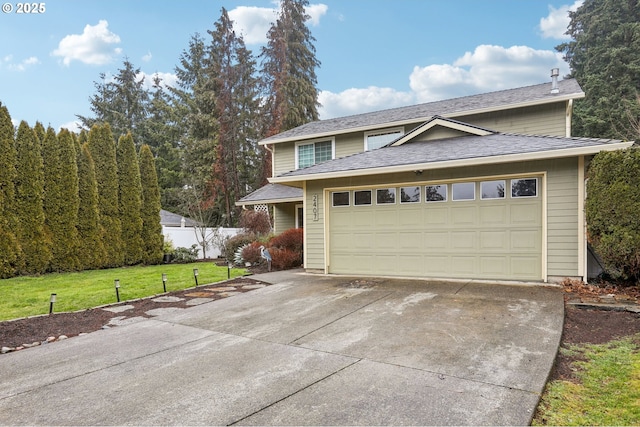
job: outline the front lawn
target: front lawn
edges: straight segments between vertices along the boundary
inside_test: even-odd
[[[605,344],[589,344],[573,345],[560,350],[578,359],[574,362],[575,376],[574,381],[558,380],[548,383],[532,425],[640,425],[640,333],[626,338],[612,341]]]
[[[27,276],[0,280],[0,321],[48,313],[51,293],[57,293],[54,312],[76,311],[116,302],[116,294],[114,281],[118,278],[120,285],[119,292],[121,301],[133,299],[164,293],[162,278],[163,272],[167,275],[166,287],[168,292],[179,290],[195,286],[194,268],[198,269],[198,285],[218,282],[227,279],[228,271],[227,267],[220,267],[211,262],[199,262],[188,264],[172,264],[152,266],[140,266],[69,273],[55,273],[35,277]],[[231,269],[231,279],[246,274],[245,269]]]

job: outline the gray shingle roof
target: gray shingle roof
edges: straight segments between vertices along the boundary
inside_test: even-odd
[[[566,79],[558,82],[559,93],[551,94],[551,82],[547,83],[468,96],[421,104],[312,122],[262,140],[260,144],[268,144],[280,142],[287,140],[311,138],[319,135],[343,133],[353,129],[360,129],[370,127],[382,127],[391,126],[395,123],[412,120],[425,120],[435,115],[448,116],[460,116],[480,111],[489,110],[524,104],[530,104],[550,102],[583,97],[584,93],[575,79]]]
[[[184,218],[186,227],[193,227],[198,225],[198,222],[189,218],[185,218],[180,215],[164,210],[161,210],[160,213],[161,221],[161,225],[172,227],[181,227],[181,220]]]
[[[244,205],[257,204],[271,202],[275,200],[280,201],[302,201],[303,197],[303,189],[277,184],[267,184],[237,201],[235,205]]]
[[[468,136],[433,140],[408,142],[398,146],[387,146],[376,150],[360,153],[326,162],[306,168],[292,171],[279,175],[279,177],[292,177],[352,171],[396,166],[425,164],[452,161],[520,154],[541,152],[608,145],[623,142],[618,140],[540,136],[500,133],[481,136]]]

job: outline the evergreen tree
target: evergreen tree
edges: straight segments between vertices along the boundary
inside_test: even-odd
[[[164,239],[160,222],[160,195],[155,165],[153,155],[149,146],[145,144],[141,147],[139,157],[140,173],[140,177],[142,188],[142,206],[140,214],[142,221],[142,233],[143,250],[142,261],[146,264],[157,264],[161,262],[163,257],[163,243]]]
[[[101,226],[99,218],[98,201],[98,185],[96,180],[95,167],[92,157],[86,144],[81,145],[78,143],[77,148],[78,188],[79,202],[77,227],[79,244],[78,247],[78,257],[79,263],[82,269],[97,269],[103,265],[103,260],[107,258],[103,243],[103,239],[105,234]]]
[[[62,129],[57,137],[53,128],[48,127],[43,144],[43,155],[45,175],[45,185],[44,204],[46,225],[53,241],[50,267],[51,271],[71,271],[79,269],[79,264],[77,256],[78,238],[76,226],[79,203],[78,194],[78,176],[74,143],[73,138],[67,129]]]
[[[15,189],[14,182],[16,178],[16,151],[14,137],[14,130],[9,113],[6,107],[0,103],[0,278],[6,278],[14,276],[20,268],[22,259],[20,245],[14,232],[17,228],[18,222],[15,213]]]
[[[576,78],[586,93],[586,97],[582,100],[577,101],[574,110],[573,133],[578,136],[609,138],[636,139],[637,135],[629,121],[640,118],[640,104],[637,100],[640,89],[640,2],[633,0],[587,0],[574,12],[569,13],[571,19],[567,33],[574,40],[557,46],[556,50],[562,52],[571,69],[571,76]]]
[[[44,127],[41,122],[38,121],[34,127],[33,131],[34,130],[37,136],[38,146],[39,144],[40,150],[42,146],[42,144],[46,135],[46,131]]]
[[[90,108],[96,117],[77,116],[85,127],[91,128],[95,124],[109,123],[113,134],[116,138],[129,132],[133,134],[135,141],[143,141],[146,135],[145,124],[149,99],[149,93],[144,84],[144,78],[140,77],[140,69],[135,67],[129,60],[125,58],[122,68],[118,69],[112,80],[107,81],[105,73],[100,74],[100,82],[93,82],[97,92],[90,99]]]
[[[180,142],[185,131],[185,127],[179,113],[181,109],[176,107],[172,98],[164,89],[160,78],[155,76],[153,82],[153,89],[149,106],[149,113],[146,126],[147,132],[147,144],[155,156],[155,160],[158,184],[160,189],[162,204],[168,211],[176,212],[179,205],[179,193],[184,184],[182,168],[182,156]]]
[[[262,74],[266,87],[267,124],[266,135],[273,135],[318,119],[318,99],[317,80],[315,69],[321,65],[315,56],[314,38],[305,22],[310,18],[305,11],[305,7],[309,5],[308,0],[281,0],[279,17],[269,30],[267,45],[262,48]]]
[[[257,135],[252,129],[258,121],[258,105],[257,80],[255,76],[255,63],[241,38],[236,35],[226,10],[222,8],[221,18],[215,24],[215,31],[209,31],[212,41],[210,48],[208,73],[212,82],[215,96],[215,113],[219,126],[212,176],[209,182],[210,202],[221,214],[222,224],[228,226],[236,225],[240,209],[234,206],[234,201],[245,194],[247,186],[255,182],[254,174],[247,174],[247,164],[253,163],[252,171],[260,171],[260,167],[256,168],[255,155],[260,152],[257,145]]]
[[[121,242],[122,228],[121,224],[118,199],[119,189],[116,156],[116,145],[109,124],[99,125],[95,124],[89,132],[87,145],[91,156],[94,161],[98,194],[98,204],[100,224],[104,232],[103,242],[106,256],[103,260],[102,267],[115,267],[122,266],[124,262],[124,255]]]
[[[130,132],[120,137],[117,146],[116,154],[119,190],[119,204],[124,260],[125,265],[135,265],[142,261],[142,225],[141,211],[142,207],[141,196],[142,191],[140,173],[134,142]]]
[[[17,173],[15,181],[15,209],[18,220],[17,236],[21,247],[24,259],[24,273],[29,274],[41,274],[45,272],[51,259],[51,241],[45,230],[45,216],[43,204],[44,180],[44,168],[40,145],[36,132],[24,121],[19,124],[16,140],[16,167]]]

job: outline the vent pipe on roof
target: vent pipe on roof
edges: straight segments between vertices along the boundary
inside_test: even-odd
[[[553,68],[551,71],[552,85],[551,92],[552,94],[559,93],[558,83],[559,69],[560,68]]]

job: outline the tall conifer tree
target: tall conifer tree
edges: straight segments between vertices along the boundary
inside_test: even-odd
[[[47,226],[53,241],[50,269],[54,271],[72,271],[80,268],[77,256],[78,238],[76,226],[79,202],[78,195],[78,177],[75,150],[73,138],[67,129],[62,129],[57,136],[52,127],[47,129],[43,145],[43,154],[45,174],[45,193],[44,202],[46,221]]]
[[[122,241],[125,265],[134,265],[142,262],[142,225],[141,210],[142,206],[141,197],[142,192],[139,166],[133,139],[131,132],[120,137],[117,146],[116,155],[118,175],[120,220],[122,229]]]
[[[16,152],[14,136],[14,128],[7,108],[0,103],[0,278],[13,277],[21,266],[22,257],[19,243],[14,232],[19,225],[15,214],[15,191],[14,182],[16,178]]]
[[[104,231],[101,226],[99,218],[97,184],[94,163],[86,144],[82,145],[78,144],[77,156],[78,178],[78,189],[79,201],[77,229],[79,242],[78,249],[78,259],[82,269],[95,269],[101,267],[104,259],[106,259],[106,255],[103,243]]]
[[[98,202],[100,223],[104,233],[103,241],[106,255],[102,267],[113,267],[122,266],[124,261],[121,239],[122,231],[118,199],[119,188],[116,158],[116,145],[109,124],[93,125],[88,135],[87,145],[94,162],[98,192]]]
[[[36,132],[24,121],[19,124],[16,140],[16,150],[17,154],[16,165],[17,174],[15,182],[15,204],[18,221],[17,236],[21,246],[24,259],[24,273],[29,274],[41,274],[45,272],[51,259],[51,240],[45,231],[45,216],[43,204],[44,182],[44,168],[40,145]]]
[[[142,203],[141,216],[142,220],[143,262],[146,264],[157,264],[161,262],[163,257],[163,240],[162,227],[160,223],[160,195],[155,165],[153,155],[149,146],[145,144],[141,148],[139,157],[140,173],[140,177],[142,188]]]

